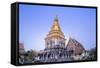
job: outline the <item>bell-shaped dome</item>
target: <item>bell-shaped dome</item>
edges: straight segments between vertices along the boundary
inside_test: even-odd
[[[47,35],[47,37],[45,38],[51,37],[60,38],[58,37],[62,38],[66,38],[65,37],[62,31],[61,30],[60,26],[59,25],[57,15],[54,20],[53,27],[52,25],[51,29]]]

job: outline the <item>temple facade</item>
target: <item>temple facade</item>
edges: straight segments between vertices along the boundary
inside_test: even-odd
[[[42,62],[56,62],[69,61],[73,61],[75,56],[77,55],[81,55],[85,50],[81,44],[79,42],[72,38],[66,39],[63,32],[62,33],[61,29],[59,25],[59,22],[57,16],[56,16],[54,20],[53,26],[52,26],[50,31],[48,33],[45,38],[45,49],[40,51],[38,55],[39,61]],[[67,39],[67,43],[66,45],[66,41]]]

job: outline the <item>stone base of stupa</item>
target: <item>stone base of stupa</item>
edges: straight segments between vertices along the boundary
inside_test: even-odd
[[[74,59],[71,57],[73,52],[71,51],[67,51],[67,49],[65,48],[48,48],[50,49],[45,49],[42,51],[41,52],[40,54],[39,52],[39,61],[42,62],[59,62],[68,61],[72,61]]]

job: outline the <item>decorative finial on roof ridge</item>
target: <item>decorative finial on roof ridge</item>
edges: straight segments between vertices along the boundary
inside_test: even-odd
[[[58,16],[56,14],[55,19],[57,22],[58,20]]]

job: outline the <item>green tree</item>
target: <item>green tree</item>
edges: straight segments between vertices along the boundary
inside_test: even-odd
[[[34,60],[37,55],[37,52],[36,51],[31,49],[32,50],[28,51],[27,52],[28,57],[31,61]]]

